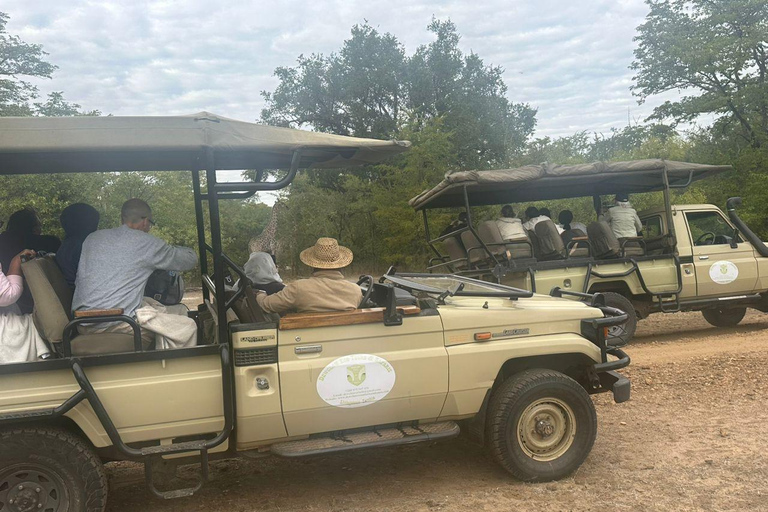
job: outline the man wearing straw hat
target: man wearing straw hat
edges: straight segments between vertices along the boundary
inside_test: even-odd
[[[307,312],[341,311],[356,309],[362,299],[362,293],[359,286],[346,280],[339,269],[347,266],[353,261],[353,253],[347,248],[339,245],[335,238],[319,238],[314,246],[300,252],[300,260],[313,269],[312,277],[288,284],[282,291],[268,296],[262,292],[257,294],[256,298],[259,305],[266,313]]]

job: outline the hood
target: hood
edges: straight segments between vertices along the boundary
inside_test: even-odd
[[[448,346],[475,342],[474,335],[479,332],[492,332],[492,340],[508,339],[517,337],[572,333],[581,334],[581,320],[604,317],[602,311],[575,300],[551,297],[537,294],[530,298],[522,298],[515,300],[494,298],[454,297],[448,299],[446,304],[439,307],[439,312],[442,319],[445,332],[445,341]]]

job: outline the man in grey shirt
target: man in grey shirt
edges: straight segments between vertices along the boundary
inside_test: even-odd
[[[142,307],[143,292],[150,274],[157,269],[183,271],[193,269],[198,263],[198,256],[192,249],[172,246],[148,233],[153,225],[152,212],[147,203],[139,199],[130,199],[123,204],[121,211],[122,226],[116,228],[97,231],[88,236],[83,244],[76,280],[73,301],[73,310],[94,310],[122,308],[125,315],[135,317],[137,308]],[[81,325],[82,332],[131,332],[129,326],[123,323]],[[154,339],[154,334],[142,328],[145,345]]]

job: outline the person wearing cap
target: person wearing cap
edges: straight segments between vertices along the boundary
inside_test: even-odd
[[[615,205],[604,214],[603,219],[610,225],[612,230],[615,235],[618,239],[637,237],[642,228],[642,224],[635,209],[631,205],[627,194],[622,193],[615,195]]]
[[[338,244],[337,240],[332,238],[319,238],[314,246],[300,252],[300,260],[313,269],[311,277],[290,283],[281,291],[268,296],[264,291],[257,294],[256,299],[263,310],[268,313],[345,311],[357,309],[362,299],[361,288],[356,284],[346,280],[340,270],[350,264],[353,259],[352,251]]]
[[[195,268],[199,259],[192,249],[173,246],[148,233],[154,224],[151,209],[147,203],[139,199],[130,199],[123,204],[121,211],[122,226],[116,228],[96,231],[88,236],[84,241],[75,281],[75,290],[72,304],[73,310],[101,310],[121,308],[124,315],[138,318],[140,325],[144,326],[136,314],[139,308],[150,307],[164,314],[167,310],[159,302],[143,297],[144,289],[151,274],[156,270],[186,271]],[[80,331],[90,333],[113,332],[132,332],[130,325],[123,323],[100,323],[79,326]],[[148,329],[142,328],[142,337],[146,348],[155,338],[155,334]],[[181,316],[179,320],[188,320],[194,324],[194,320]],[[183,325],[188,332],[190,325]],[[192,338],[185,335],[185,340]]]

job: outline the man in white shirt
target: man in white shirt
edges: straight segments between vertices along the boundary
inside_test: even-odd
[[[539,212],[538,208],[534,206],[529,206],[525,211],[526,222],[522,223],[524,228],[529,231],[533,231],[535,225],[539,218]]]
[[[521,220],[515,216],[515,213],[511,205],[504,205],[501,210],[501,217],[495,220],[496,224],[499,229],[501,236],[504,241],[511,241],[515,240],[526,239],[527,237]]]
[[[620,239],[625,238],[637,237],[642,228],[642,224],[635,209],[631,207],[627,194],[617,194],[615,197],[615,206],[610,208],[605,214],[603,218],[611,227],[616,237]]]

